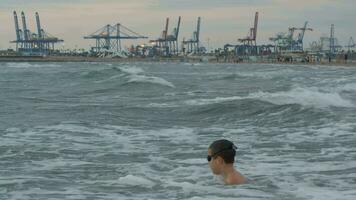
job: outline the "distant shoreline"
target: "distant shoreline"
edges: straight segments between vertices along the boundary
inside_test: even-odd
[[[346,63],[343,61],[334,61],[330,63],[325,61],[317,62],[309,62],[311,63],[303,62],[276,62],[254,61],[226,62],[223,60],[209,59],[204,61],[204,60],[197,58],[181,57],[159,58],[108,58],[89,57],[77,56],[50,56],[46,57],[36,56],[0,56],[0,63],[3,62],[115,62],[175,62],[197,63],[228,64],[272,64],[295,65],[322,65],[335,66],[356,67],[356,61],[350,60]]]

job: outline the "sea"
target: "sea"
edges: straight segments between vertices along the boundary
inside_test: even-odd
[[[200,200],[230,200],[234,199],[261,200],[356,200],[356,67],[317,65],[251,64],[180,63],[169,62],[69,63],[0,63],[0,200],[164,200],[177,199]],[[235,168],[248,178],[248,184],[229,186],[222,183],[221,178],[212,174],[206,158],[209,145],[217,139],[227,139],[233,141],[237,147]]]

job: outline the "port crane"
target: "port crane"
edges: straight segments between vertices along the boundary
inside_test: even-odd
[[[166,18],[165,28],[162,32],[160,37],[159,38],[154,40],[150,40],[150,42],[154,45],[155,49],[158,49],[157,53],[160,55],[169,56],[174,55],[178,55],[179,51],[178,39],[179,35],[181,21],[181,17],[179,16],[177,25],[173,30],[172,34],[168,34],[169,28],[169,18]]]
[[[106,54],[110,54],[114,56],[123,56],[121,39],[122,40],[128,40],[143,39],[148,38],[128,28],[120,23],[116,23],[118,24],[112,25],[108,24],[93,33],[89,35],[84,37],[84,39],[90,39],[95,40],[95,47],[92,47],[91,51],[94,53],[99,54],[105,53]]]
[[[185,52],[183,53],[187,53],[189,54],[194,53],[192,54],[197,54],[201,53],[200,42],[200,35],[201,21],[201,17],[198,17],[197,22],[196,29],[193,33],[192,38],[188,40],[183,40],[183,48]],[[185,47],[186,45],[186,49]]]
[[[349,42],[348,40],[348,45],[344,47],[347,47],[349,52],[351,51],[351,49],[356,47],[356,44],[353,38],[354,37],[350,37]]]
[[[254,25],[251,29],[250,27],[249,33],[247,37],[238,39],[239,43],[240,41],[243,45],[242,53],[243,52],[246,54],[257,54],[257,43],[256,41],[257,37],[258,21],[259,13],[257,12],[256,11],[254,21]]]
[[[288,34],[284,33],[278,33],[275,37],[271,37],[270,40],[274,42],[276,47],[276,51],[286,51],[299,52],[303,52],[304,50],[303,42],[306,31],[314,31],[312,30],[314,29],[306,27],[309,26],[307,20],[304,24],[304,26],[300,28],[296,27],[290,27],[288,30]],[[300,31],[296,38],[295,35],[296,31]]]
[[[24,55],[48,55],[54,53],[55,49],[54,50],[54,45],[58,43],[63,42],[63,40],[51,35],[44,30],[41,25],[39,13],[37,11],[35,14],[37,33],[31,32],[27,26],[26,17],[24,12],[21,12],[22,28],[20,28],[18,16],[16,11],[13,11],[14,22],[15,26],[16,40],[10,42],[16,44],[16,51]]]

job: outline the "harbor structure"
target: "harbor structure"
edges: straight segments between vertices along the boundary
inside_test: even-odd
[[[157,39],[152,40],[148,41],[153,45],[154,52],[154,55],[159,56],[169,56],[176,55],[176,57],[179,53],[179,41],[178,41],[180,29],[181,21],[181,16],[179,16],[178,19],[177,25],[173,30],[171,34],[168,34],[169,30],[169,22],[170,20],[167,16],[166,20],[165,27],[161,34],[161,36]]]
[[[348,52],[350,52],[354,50],[356,46],[356,44],[353,38],[354,37],[350,37],[349,42],[348,40],[348,44],[349,45],[345,46],[348,50]]]
[[[251,59],[255,60],[257,55],[258,56],[266,56],[272,54],[274,47],[274,46],[269,44],[265,45],[264,44],[260,45],[257,45],[258,22],[259,20],[259,12],[255,12],[253,24],[253,27],[250,28],[246,37],[238,39],[239,43],[237,44],[231,44],[229,43],[224,45],[223,52],[224,58],[227,63],[230,60],[238,61],[239,60],[251,60]]]
[[[310,51],[332,56],[333,55],[337,54],[342,51],[343,46],[339,44],[339,40],[336,38],[335,33],[335,25],[333,24],[331,24],[329,32],[329,35],[324,34],[326,35],[320,37],[318,41],[313,41],[310,45]]]
[[[335,34],[335,25],[331,24],[329,33],[321,37],[319,41],[314,41],[307,50],[304,47],[304,38],[307,31],[314,31],[309,26],[307,20],[302,27],[289,27],[287,33],[279,33],[269,39],[274,44],[257,44],[257,40],[259,20],[259,13],[255,11],[253,26],[249,30],[247,36],[239,39],[237,44],[226,44],[221,48],[216,49],[208,54],[201,42],[201,17],[198,17],[196,27],[190,39],[181,41],[181,49],[179,43],[179,35],[181,27],[181,17],[178,18],[177,26],[171,31],[169,29],[169,18],[166,18],[166,22],[163,30],[159,38],[154,40],[149,40],[150,44],[144,43],[133,45],[125,51],[122,47],[122,40],[146,39],[149,38],[134,31],[119,23],[112,25],[108,24],[83,39],[95,39],[95,46],[88,51],[81,49],[81,51],[73,51],[64,49],[60,51],[55,49],[56,44],[64,41],[45,32],[42,26],[39,14],[35,12],[36,26],[36,31],[30,31],[27,24],[25,13],[21,12],[20,18],[14,10],[13,14],[15,25],[16,40],[10,42],[16,44],[16,52],[10,49],[0,52],[2,56],[6,55],[25,56],[45,56],[47,55],[97,57],[134,57],[147,58],[172,57],[176,59],[194,58],[198,60],[206,60],[207,57],[214,58],[225,58],[225,62],[264,61],[290,62],[297,61],[308,62],[312,60],[332,59],[336,60],[347,54],[347,58],[355,58],[354,51],[356,45],[352,36],[349,40],[346,46],[341,46]]]
[[[296,27],[291,27],[288,29],[288,33],[277,33],[276,36],[270,38],[270,42],[271,41],[274,43],[276,52],[286,53],[287,52],[299,52],[299,53],[304,51],[304,46],[303,44],[306,31],[314,31],[312,30],[314,29],[306,27],[308,26],[308,21],[304,22],[304,26],[300,28]],[[299,33],[296,32],[299,31]]]
[[[101,57],[108,56],[112,56],[125,57],[122,47],[122,40],[127,40],[144,39],[149,38],[134,31],[119,23],[115,24],[117,25],[112,25],[108,24],[93,33],[89,35],[84,37],[84,39],[88,39],[95,40],[95,46],[90,49],[91,53],[97,56]]]
[[[203,49],[200,45],[200,39],[201,21],[201,17],[198,17],[197,21],[196,30],[193,32],[192,37],[191,39],[187,40],[184,39],[182,43],[183,49],[183,53],[186,54],[199,54],[203,52],[204,48]]]
[[[27,26],[26,17],[24,13],[25,12],[21,12],[22,26],[22,30],[20,27],[18,17],[16,11],[13,12],[15,28],[16,36],[16,40],[10,42],[16,44],[16,51],[22,55],[49,55],[55,53],[55,44],[63,42],[63,40],[51,35],[44,30],[41,25],[40,18],[38,12],[35,13],[37,33],[30,31]]]
[[[257,55],[258,53],[257,44],[256,39],[257,41],[258,22],[259,13],[257,11],[255,14],[254,23],[253,27],[249,29],[249,33],[246,37],[238,39],[239,42],[243,44],[241,46],[240,44],[237,50],[238,50],[238,54],[243,55]]]

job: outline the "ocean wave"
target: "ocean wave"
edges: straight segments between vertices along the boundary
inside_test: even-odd
[[[145,71],[141,68],[134,66],[121,66],[117,68],[122,72],[128,75],[128,80],[126,83],[126,84],[131,83],[147,83],[154,84],[171,87],[171,88],[175,88],[175,86],[170,82],[162,78],[158,77],[145,75]]]
[[[95,81],[95,83],[102,83],[110,81],[115,80],[124,76],[123,74],[116,74],[118,75],[114,75],[106,79]]]
[[[176,87],[170,82],[162,78],[158,77],[151,76],[139,75],[131,75],[126,83],[146,83],[160,85],[169,87],[174,88]]]
[[[128,176],[121,177],[118,179],[118,183],[123,185],[130,186],[146,187],[151,188],[156,185],[156,183],[146,178],[141,177],[132,175],[126,175]]]
[[[143,107],[152,108],[174,108],[179,106],[175,104],[165,103],[151,103]]]
[[[350,83],[346,84],[342,86],[339,87],[339,90],[342,91],[356,91],[356,83]]]
[[[111,75],[114,73],[134,74],[136,74],[144,73],[144,70],[141,68],[134,66],[112,66],[112,64],[106,64],[104,68],[96,69],[92,70],[82,73],[82,75],[87,76],[92,76],[105,74],[106,75]]]
[[[212,104],[220,103],[224,102],[233,101],[237,100],[246,99],[246,97],[234,96],[230,97],[218,97],[211,99],[197,99],[189,100],[185,101],[186,106],[187,105],[194,106],[198,106]]]
[[[143,69],[135,66],[119,66],[121,67],[117,67],[117,69],[124,73],[129,74],[141,74],[145,72]]]
[[[93,70],[88,72],[82,73],[83,78],[96,79],[93,83],[98,83],[115,82],[120,81],[120,85],[126,85],[136,83],[143,83],[159,85],[168,87],[175,88],[174,84],[162,78],[153,76],[146,75],[144,70],[141,68],[133,66],[113,66],[115,67],[106,68],[98,70]]]
[[[19,62],[18,63],[14,62],[15,63],[6,63],[6,66],[10,68],[39,68],[44,67],[42,68],[49,67],[59,67],[62,66],[58,64],[46,63],[40,63],[42,64],[36,63]]]
[[[289,75],[296,74],[297,72],[297,71],[290,69],[278,69],[280,70],[266,71],[248,72],[239,72],[238,75],[242,77],[256,77],[266,79],[270,79],[278,77],[285,77]]]
[[[247,78],[251,77],[249,76],[245,76],[240,74],[232,73],[234,74],[229,74],[221,76],[213,77],[209,79],[211,80],[233,80]],[[213,75],[215,75],[214,73]]]
[[[87,79],[95,78],[99,78],[107,76],[114,74],[117,74],[120,70],[116,69],[118,68],[113,67],[111,68],[98,69],[84,72],[83,71],[80,75],[84,78],[89,78]]]
[[[185,104],[193,106],[198,106],[212,104],[221,103],[231,101],[241,100],[246,99],[254,99],[263,101],[278,105],[298,104],[304,106],[311,106],[320,108],[331,107],[355,107],[355,105],[349,100],[342,98],[339,93],[325,92],[321,92],[317,90],[310,89],[297,87],[288,91],[272,92],[264,92],[260,91],[255,93],[252,93],[247,96],[218,97],[211,99],[197,99],[189,100],[185,101]]]
[[[355,107],[355,105],[349,100],[343,98],[337,93],[333,93],[321,92],[317,90],[310,89],[298,87],[288,91],[279,92],[273,93],[263,92],[259,92],[249,95],[250,98],[258,99],[269,102],[273,104],[281,105],[290,104],[297,104],[305,106],[311,106],[320,108],[331,107]]]

